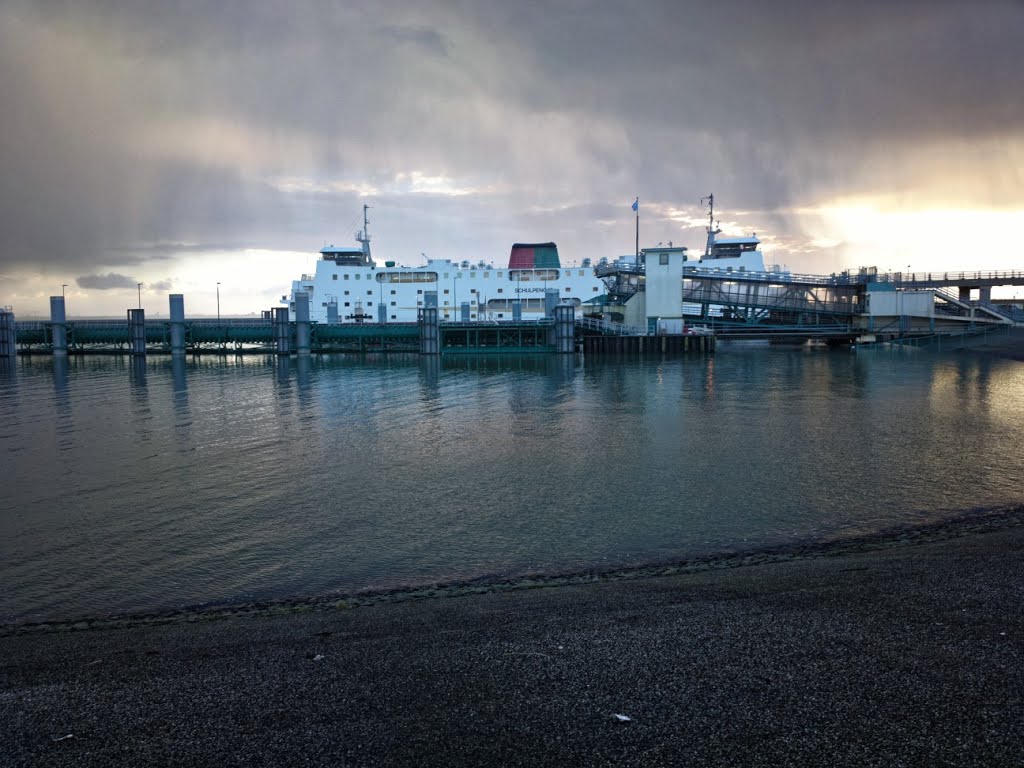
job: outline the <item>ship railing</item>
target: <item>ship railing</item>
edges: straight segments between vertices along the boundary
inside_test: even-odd
[[[601,278],[619,273],[638,274],[643,274],[645,270],[644,265],[628,264],[620,264],[611,263],[603,265],[598,265],[593,268],[596,277]]]
[[[779,285],[789,285],[798,284],[824,287],[838,285],[856,285],[859,281],[853,278],[844,278],[840,276],[829,276],[776,271],[758,271],[729,268],[690,267],[684,266],[682,279],[697,280],[709,279],[719,281],[758,282]]]

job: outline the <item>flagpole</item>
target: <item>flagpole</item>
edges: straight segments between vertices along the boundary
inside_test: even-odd
[[[636,213],[636,223],[635,264],[638,269],[639,267],[639,213],[638,196],[634,205]]]

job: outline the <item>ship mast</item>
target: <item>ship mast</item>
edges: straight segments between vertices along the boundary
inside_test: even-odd
[[[713,205],[714,207],[714,195],[712,193],[707,196],[700,199],[701,205],[707,200],[709,208],[709,224],[707,228],[708,235],[706,245],[705,254],[705,258],[709,257],[715,240],[715,235],[719,234],[721,230],[715,227]]]
[[[364,203],[363,208],[363,229],[355,234],[355,240],[361,244],[365,264],[371,264],[370,243],[370,237],[368,233],[368,219],[367,215],[369,206]]]

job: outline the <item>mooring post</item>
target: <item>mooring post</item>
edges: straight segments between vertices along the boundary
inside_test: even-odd
[[[570,305],[558,305],[553,310],[555,322],[555,351],[564,354],[570,354],[575,351],[574,340],[575,328],[574,307]]]
[[[288,308],[281,307],[272,309],[271,312],[273,319],[273,335],[275,343],[275,352],[279,355],[289,355],[291,351],[291,327]]]
[[[554,312],[555,308],[559,303],[559,293],[557,289],[546,289],[544,297],[544,317],[550,319],[554,317]]]
[[[170,294],[169,299],[171,349],[172,355],[183,355],[185,352],[185,319],[183,294]]]
[[[438,355],[440,351],[440,322],[439,311],[436,306],[425,306],[418,311],[418,320],[420,340],[420,353],[426,355]]]
[[[67,355],[67,332],[65,308],[65,301],[63,296],[50,296],[52,346],[54,355]]]
[[[15,316],[12,308],[4,307],[0,309],[0,358],[7,358],[14,359],[17,353],[16,344],[16,333]]]
[[[145,310],[141,308],[128,310],[128,333],[130,352],[133,356],[145,356],[146,348]]]
[[[295,293],[296,339],[296,352],[300,355],[307,355],[310,353],[311,333],[310,316],[309,293],[302,291]]]

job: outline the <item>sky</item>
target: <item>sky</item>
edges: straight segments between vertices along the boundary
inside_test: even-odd
[[[277,305],[293,279],[312,271],[323,244],[350,244],[368,203],[374,257],[417,266],[427,257],[507,262],[511,243],[554,240],[564,263],[632,253],[635,234],[632,201],[640,197],[640,247],[666,242],[703,249],[705,216],[699,199],[713,192],[723,231],[762,237],[767,260],[801,273],[827,273],[866,265],[894,271],[1024,269],[1024,72],[1024,0],[866,0],[754,0],[597,2],[322,0],[304,2],[152,0],[0,0],[0,305],[11,305],[19,318],[48,314],[48,296],[66,293],[69,316],[121,315],[141,297],[148,314],[167,314],[168,293],[184,293],[187,315],[214,314],[218,289],[223,314],[250,315]]]

